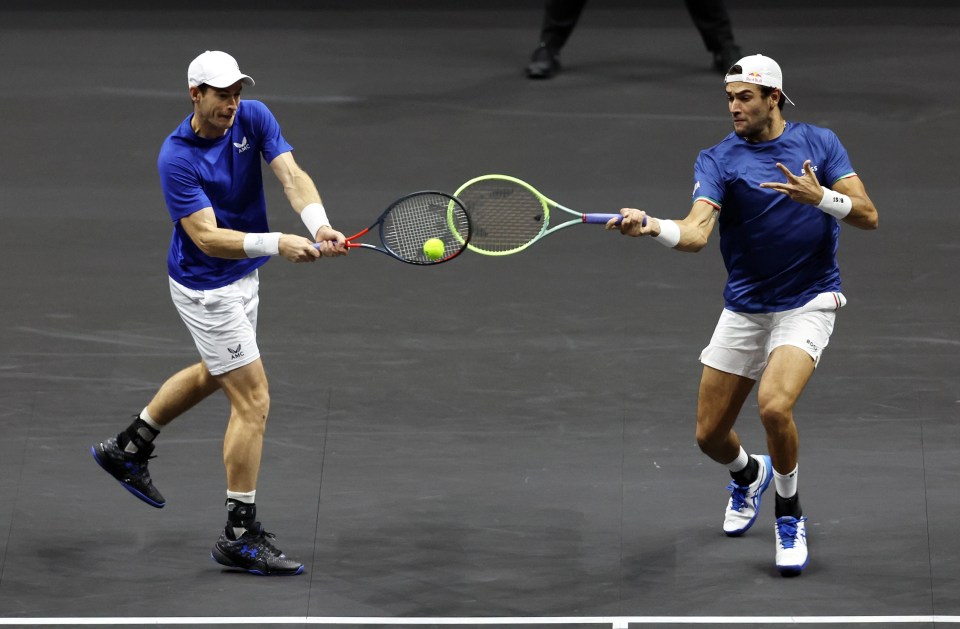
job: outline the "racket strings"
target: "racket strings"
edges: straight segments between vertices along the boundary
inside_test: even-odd
[[[420,193],[408,197],[396,204],[388,211],[381,224],[381,239],[386,247],[403,260],[410,262],[426,264],[449,258],[463,249],[470,237],[470,222],[466,212],[460,203],[449,197],[433,193]],[[443,254],[439,260],[428,258],[424,250],[424,243],[431,239],[439,239],[444,245]]]
[[[472,236],[470,244],[471,249],[494,253],[505,253],[525,247],[537,239],[545,230],[549,218],[540,199],[527,188],[508,180],[496,179],[484,179],[470,184],[458,191],[457,195],[467,208],[472,222]]]

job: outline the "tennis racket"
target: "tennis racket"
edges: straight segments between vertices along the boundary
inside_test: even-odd
[[[472,229],[472,239],[468,246],[470,250],[485,255],[500,256],[518,253],[548,235],[576,224],[604,224],[613,218],[620,219],[621,214],[591,213],[581,213],[563,206],[548,198],[529,184],[511,176],[492,174],[472,179],[461,186],[455,194],[465,206],[470,217]],[[573,217],[566,221],[551,225],[551,213],[562,218]]]
[[[422,191],[406,195],[392,203],[371,226],[346,239],[346,247],[370,249],[383,253],[403,262],[416,265],[433,265],[449,261],[458,256],[467,246],[471,238],[471,221],[462,203],[455,196],[435,191]],[[354,241],[375,229],[379,232],[380,245]]]

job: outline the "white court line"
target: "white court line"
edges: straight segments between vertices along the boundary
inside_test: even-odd
[[[660,624],[736,624],[740,625],[773,624],[901,624],[960,623],[960,616],[948,615],[904,615],[898,616],[644,616],[552,617],[447,617],[425,618],[383,617],[289,617],[150,617],[0,618],[0,625],[15,626],[70,625],[195,625],[246,624],[391,625],[456,625],[467,626],[490,625],[539,625],[588,624],[607,625],[615,629],[626,629],[629,625]]]

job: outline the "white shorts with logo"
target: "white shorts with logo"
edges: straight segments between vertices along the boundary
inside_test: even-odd
[[[212,375],[220,375],[255,361],[260,355],[256,339],[256,330],[259,299],[259,288],[258,271],[255,270],[246,276],[224,287],[208,290],[196,290],[188,288],[169,278],[170,290],[173,303],[191,334],[204,363]]]
[[[838,291],[819,295],[800,308],[774,313],[739,313],[724,309],[709,344],[701,353],[700,360],[704,365],[726,372],[758,380],[766,366],[769,355],[777,347],[787,345],[799,347],[808,353],[818,365],[822,352],[827,346],[834,327],[836,312],[846,304],[846,298]]]

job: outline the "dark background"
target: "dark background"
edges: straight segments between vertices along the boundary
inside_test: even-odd
[[[523,253],[498,260],[471,254],[435,268],[411,268],[369,251],[305,266],[274,259],[261,271],[260,341],[273,399],[258,493],[259,515],[285,551],[308,565],[303,577],[271,580],[223,572],[208,557],[224,518],[221,445],[228,409],[222,396],[210,399],[163,431],[150,470],[169,504],[157,511],[135,500],[94,464],[88,448],[124,427],[168,375],[196,360],[196,353],[167,296],[165,261],[170,226],[157,181],[155,158],[162,139],[190,112],[185,77],[188,62],[205,49],[227,49],[258,82],[243,95],[265,101],[277,116],[300,164],[313,175],[338,229],[357,232],[397,196],[425,187],[451,191],[474,176],[496,171],[523,178],[566,206],[608,213],[628,205],[678,219],[689,209],[693,159],[730,131],[720,79],[681,3],[593,2],[563,53],[565,72],[550,82],[529,82],[521,76],[542,19],[539,2],[438,2],[25,3],[0,9],[0,106],[4,147],[0,177],[0,251],[4,252],[0,318],[0,617],[373,617],[716,616],[781,617],[922,616],[913,626],[931,627],[933,615],[960,615],[958,518],[960,366],[955,146],[960,129],[958,8],[952,2],[729,2],[735,31],[745,53],[768,53],[784,67],[789,119],[829,126],[839,134],[881,215],[876,233],[843,228],[840,258],[849,303],[796,415],[801,434],[800,486],[810,537],[811,564],[799,579],[781,579],[773,567],[772,500],[747,537],[727,540],[720,531],[727,473],[699,453],[693,437],[699,357],[720,312],[724,273],[715,239],[697,256],[585,227],[560,232]],[[303,233],[274,179],[266,174],[272,228]],[[737,426],[748,450],[765,449],[753,398]]]

